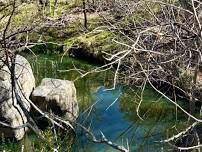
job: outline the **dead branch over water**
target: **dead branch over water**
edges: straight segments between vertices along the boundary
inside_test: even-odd
[[[115,65],[114,86],[118,81],[127,84],[141,85],[143,90],[146,83],[150,85],[155,90],[167,99],[179,109],[181,110],[196,122],[191,125],[192,127],[202,121],[191,114],[195,112],[195,102],[201,102],[202,96],[201,91],[202,85],[201,63],[202,59],[201,52],[201,40],[202,2],[194,0],[186,1],[140,1],[136,3],[129,1],[125,1],[124,5],[121,1],[114,2],[117,7],[109,11],[117,12],[113,13],[119,17],[116,21],[110,20],[106,17],[101,15],[109,26],[108,29],[115,34],[119,33],[119,35],[115,37],[113,41],[117,44],[122,46],[123,50],[111,53],[106,53],[106,60],[109,61],[109,65]],[[158,86],[165,86],[178,89],[178,93],[182,95],[189,100],[191,110],[187,111],[165,94]],[[178,147],[178,149],[183,150],[197,149],[202,146],[200,144],[192,147]],[[173,139],[181,137],[184,133],[183,131],[177,135],[170,138]],[[141,118],[139,115],[139,109],[142,100],[140,100],[137,110],[137,115]],[[129,22],[123,22],[123,18],[127,18]],[[136,14],[136,19],[131,17]]]
[[[106,64],[89,72],[85,73],[79,69],[75,68],[83,77],[93,72],[100,72],[114,67],[114,86],[110,89],[115,89],[116,84],[120,82],[126,84],[140,85],[143,91],[141,97],[142,98],[145,85],[148,84],[155,90],[195,121],[191,126],[191,128],[202,121],[202,120],[192,115],[195,110],[195,102],[201,102],[202,98],[202,76],[201,67],[202,57],[201,53],[202,43],[201,25],[202,17],[202,2],[197,0],[181,1],[168,0],[168,1],[153,0],[149,1],[145,0],[137,2],[116,0],[118,1],[101,1],[97,3],[92,3],[89,7],[96,11],[109,11],[112,15],[114,20],[110,20],[107,16],[100,14],[107,26],[107,30],[114,34],[113,42],[122,48],[113,52],[104,52],[105,56]],[[28,33],[33,30],[38,30],[34,27],[38,22],[34,23],[28,27],[23,27],[15,29],[9,29],[12,18],[18,5],[14,1],[1,9],[3,10],[8,7],[13,9],[8,14],[8,20],[0,34],[1,52],[6,56],[2,60],[8,67],[10,71],[13,89],[13,98],[17,98],[17,102],[26,113],[28,120],[28,126],[32,126],[35,131],[41,136],[40,131],[26,110],[23,106],[16,90],[16,80],[14,71],[15,65],[15,53],[23,47],[28,48],[29,46],[28,38],[24,42],[16,40],[14,36],[24,33]],[[156,86],[167,85],[174,88],[189,100],[190,106],[190,111],[186,111],[178,104]],[[64,123],[71,128],[73,128],[69,122],[50,114],[41,111],[37,106],[30,102],[31,106],[35,108],[42,116],[48,119],[57,126],[66,129],[61,123]],[[103,143],[121,151],[129,151],[129,149],[115,144],[110,141],[102,134],[102,139],[97,139],[89,130],[82,126],[80,126],[87,134],[91,136],[92,140],[97,143]],[[185,134],[190,128],[164,141],[169,142]],[[199,148],[201,144],[187,148],[179,147],[179,149],[184,150]],[[142,119],[139,113],[139,109],[142,101],[141,99],[136,112],[140,119]],[[87,17],[84,25],[87,30]],[[1,122],[2,125],[8,126],[8,124]],[[86,13],[85,6],[83,11]]]

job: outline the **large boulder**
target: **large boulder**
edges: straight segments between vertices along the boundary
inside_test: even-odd
[[[78,112],[79,108],[78,109],[78,104],[76,96],[76,89],[73,82],[72,81],[56,79],[46,78],[44,78],[39,86],[33,91],[31,99],[41,110],[45,111],[50,112],[50,111],[57,115],[62,117],[67,120],[71,122],[75,121],[78,116]]]
[[[11,127],[0,126],[0,135],[6,137],[13,137],[18,140],[22,139],[24,136],[25,132],[28,128],[23,125],[27,123],[27,119],[24,112],[19,104],[16,99],[15,94],[12,95],[11,75],[9,70],[7,66],[3,64],[3,60],[0,60],[0,121],[2,121],[10,126]],[[29,98],[35,86],[35,79],[30,65],[28,61],[23,57],[19,55],[16,56],[15,67],[15,74],[17,82],[16,86],[16,90],[21,99],[23,103],[23,107],[28,111],[30,110],[30,105]]]

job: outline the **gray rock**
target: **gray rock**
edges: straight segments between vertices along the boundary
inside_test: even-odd
[[[2,135],[5,137],[13,137],[17,139],[17,140],[21,140],[23,138],[27,128],[23,126],[26,122],[27,124],[27,119],[22,109],[18,103],[14,94],[13,98],[14,97],[12,100],[12,92],[11,79],[10,72],[7,66],[2,64],[4,63],[0,59],[0,120],[4,120],[4,122],[8,124],[11,128],[7,128],[1,127],[0,130],[0,135]],[[25,108],[26,108],[28,112],[30,109],[29,97],[35,86],[35,79],[30,65],[28,61],[23,57],[17,54],[16,59],[15,69],[15,73],[17,80],[17,82],[16,89],[23,102]],[[10,129],[12,128],[16,128],[18,129]]]
[[[78,116],[78,109],[79,111],[76,95],[76,89],[73,82],[72,81],[55,79],[48,78],[44,78],[39,86],[33,91],[32,96],[32,100],[41,110],[50,112],[51,111],[55,114],[61,116],[67,120],[71,121],[69,122],[75,121],[75,120]]]

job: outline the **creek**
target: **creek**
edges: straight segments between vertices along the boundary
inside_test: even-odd
[[[182,112],[176,111],[176,107],[148,86],[146,88],[143,94],[143,100],[139,110],[139,117],[136,111],[138,104],[140,101],[141,90],[136,87],[129,87],[118,84],[114,90],[109,90],[113,85],[113,73],[110,71],[105,71],[101,73],[94,73],[90,74],[85,77],[77,79],[81,74],[95,68],[96,65],[92,65],[87,62],[67,57],[63,57],[56,55],[37,55],[37,57],[30,55],[25,55],[30,62],[33,69],[37,85],[38,85],[43,78],[47,77],[71,80],[76,80],[75,83],[77,91],[77,98],[79,102],[80,114],[78,121],[80,123],[91,130],[98,139],[101,138],[101,133],[103,133],[107,139],[115,143],[126,146],[129,145],[131,151],[141,151],[156,152],[173,150],[166,144],[161,144],[159,141],[164,139],[186,126],[187,117]],[[78,152],[113,152],[117,151],[107,145],[94,143],[90,141],[83,131],[79,128],[76,128],[76,134],[71,151]],[[29,146],[28,142],[38,140],[31,134],[22,141],[21,144]],[[180,105],[183,102],[178,101]]]

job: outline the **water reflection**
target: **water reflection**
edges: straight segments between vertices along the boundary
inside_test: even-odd
[[[165,138],[167,130],[175,125],[177,125],[182,122],[186,117],[178,112],[177,119],[176,118],[176,108],[155,92],[151,88],[147,88],[144,93],[144,97],[142,105],[140,107],[140,115],[143,119],[143,121],[137,116],[136,109],[140,99],[140,91],[137,89],[130,90],[129,88],[125,88],[121,86],[117,86],[115,90],[106,90],[105,86],[112,86],[113,81],[113,77],[111,76],[111,72],[104,72],[100,73],[94,73],[75,82],[80,108],[80,118],[77,120],[85,126],[90,128],[95,135],[99,138],[101,135],[100,131],[102,131],[108,139],[116,143],[126,145],[127,140],[128,141],[131,151],[142,151],[155,152],[169,150],[164,145],[158,144],[160,140]],[[85,71],[91,70],[94,66],[82,61],[75,60],[67,57],[63,58],[61,63],[61,56],[50,56],[41,55],[36,58],[32,56],[27,56],[31,62],[38,85],[43,77],[50,77],[71,80],[75,80],[80,74],[76,71],[61,72],[61,71],[74,68],[76,67]],[[85,133],[77,128],[77,137],[74,146],[73,151],[78,152],[112,152],[116,151],[105,145],[95,144],[85,138]]]
[[[137,97],[131,97],[131,93],[129,94],[120,86],[113,90],[108,90],[104,87],[100,87],[93,95],[93,103],[95,103],[90,111],[81,114],[79,120],[85,126],[90,129],[97,136],[95,137],[101,138],[101,132],[110,140],[115,143],[124,144],[128,141],[131,151],[155,151],[153,152],[161,151],[167,147],[157,142],[165,138],[165,131],[174,124],[177,123],[175,120],[174,106],[167,106],[165,99],[159,100],[158,94],[152,94],[152,90],[150,89],[145,90],[145,94],[150,94],[150,98],[145,98],[142,107],[141,112],[146,109],[150,109],[152,111],[147,111],[143,118],[145,119],[144,121],[140,120],[137,116],[136,111],[137,102],[133,102],[133,100],[138,100]],[[77,137],[76,145],[74,151],[84,152],[91,151],[101,152],[105,151],[107,152],[116,151],[105,145],[100,145],[89,142],[86,138],[84,133],[80,130],[77,131],[81,133]],[[154,104],[155,103],[157,108],[153,110],[151,104]],[[119,100],[115,99],[119,98]]]

